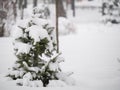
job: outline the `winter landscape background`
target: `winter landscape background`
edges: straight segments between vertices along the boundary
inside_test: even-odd
[[[0,40],[0,90],[10,90],[8,89],[15,90],[39,90],[37,89],[50,90],[48,89],[54,90],[58,89],[59,90],[64,89],[74,90],[72,89],[79,90],[120,90],[120,24],[104,23],[103,18],[104,18],[101,13],[101,9],[100,8],[102,4],[102,0],[96,0],[90,1],[84,0],[80,2],[75,1],[77,2],[75,3],[76,9],[76,15],[74,18],[72,15],[72,10],[68,8],[67,13],[67,20],[69,21],[62,21],[61,19],[61,24],[59,24],[59,28],[61,28],[59,32],[60,33],[59,38],[59,44],[60,52],[62,52],[62,56],[65,58],[65,62],[61,63],[60,65],[62,69],[64,72],[71,71],[74,73],[70,76],[72,78],[67,82],[74,83],[76,84],[74,85],[63,85],[54,81],[53,83],[51,80],[51,85],[48,86],[50,87],[36,87],[18,86],[16,85],[16,81],[10,80],[4,76],[8,73],[8,69],[11,68],[14,63],[16,59],[15,54],[14,56],[13,44],[14,38],[13,40],[12,33],[10,37],[1,37]],[[55,9],[55,6],[51,4],[49,7],[51,11],[51,20],[55,21],[55,12],[52,10]],[[25,18],[29,17],[32,11],[31,9],[33,5],[29,5],[27,9],[25,11]],[[72,31],[68,31],[71,29],[68,29],[64,28],[67,22],[70,22],[70,25],[74,25],[72,27]],[[90,8],[91,6],[93,7],[94,6],[96,8]],[[87,8],[82,8],[82,7],[86,7]],[[19,23],[19,21],[16,22]],[[52,23],[55,24],[55,22]]]

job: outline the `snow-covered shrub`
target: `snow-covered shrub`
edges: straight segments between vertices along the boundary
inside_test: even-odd
[[[40,86],[31,81],[39,80],[40,82],[38,83],[42,82],[43,86],[46,87],[49,83],[50,80],[58,80],[60,79],[60,75],[58,75],[62,72],[59,66],[59,63],[65,60],[59,56],[61,55],[58,53],[56,53],[56,42],[54,34],[54,29],[48,21],[49,20],[41,18],[35,17],[31,17],[30,19],[21,21],[21,23],[13,28],[14,29],[15,29],[12,34],[14,35],[11,35],[15,38],[14,45],[15,54],[17,58],[17,60],[11,70],[7,76],[12,78],[14,80],[20,79],[17,82],[18,85],[27,86]],[[66,77],[68,77],[67,75],[66,73]]]
[[[59,20],[59,34],[64,35],[71,33],[75,33],[76,29],[75,26],[71,21],[64,17],[59,17],[58,22]]]
[[[106,22],[116,23],[120,23],[120,0],[107,0],[103,2],[102,5],[102,10],[103,20]]]

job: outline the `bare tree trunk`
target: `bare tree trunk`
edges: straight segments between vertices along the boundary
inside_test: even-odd
[[[23,19],[24,15],[25,2],[27,0],[18,0],[18,2],[20,13],[21,19]],[[26,2],[26,4],[27,4],[27,3]]]
[[[3,35],[3,27],[2,29],[3,25],[3,17],[2,13],[3,9],[3,5],[2,0],[0,0],[0,10],[1,8],[0,13],[0,37],[4,36]]]
[[[19,9],[23,8],[27,8],[27,0],[18,0],[18,3]]]
[[[66,13],[63,6],[63,0],[57,0],[55,1],[56,3],[56,34],[57,48],[57,53],[59,53],[59,32],[58,34],[59,30],[57,29],[59,29],[58,24],[59,20],[58,22],[58,17],[66,17]]]
[[[55,0],[51,0],[51,3],[55,3]]]
[[[0,24],[0,37],[3,37],[4,35],[4,22],[1,26]]]
[[[19,0],[18,3],[19,9],[21,9],[22,8],[23,0]]]
[[[16,6],[16,2],[17,4],[16,0],[12,1],[14,0],[0,0],[0,36],[3,36],[1,35],[5,36],[9,36],[10,34],[11,28],[15,21],[17,14],[17,12],[16,9],[17,11]]]
[[[58,5],[59,4],[58,1],[60,0],[56,0],[56,35],[57,47],[57,53],[59,53],[59,40],[58,27],[58,8],[59,10]]]
[[[27,8],[27,0],[24,0],[24,8]]]
[[[13,7],[14,19],[16,22],[17,12],[17,5],[16,7],[17,3],[17,0],[14,2],[13,3]]]
[[[4,30],[5,32],[4,27],[5,23],[4,19],[6,19],[7,15],[7,13],[4,8],[4,3],[8,3],[8,1],[0,0],[0,37],[4,36]]]
[[[66,17],[66,13],[64,9],[63,2],[63,0],[56,0],[58,3],[58,17]]]
[[[21,19],[25,18],[24,17],[24,3],[22,3],[22,6],[20,10],[21,15]]]
[[[75,18],[75,0],[71,0],[71,7],[73,11],[73,15]]]
[[[37,5],[37,0],[33,0],[33,7],[36,7]]]

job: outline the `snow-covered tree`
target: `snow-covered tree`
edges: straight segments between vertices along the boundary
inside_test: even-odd
[[[7,76],[13,78],[11,79],[16,80],[20,79],[24,81],[20,82],[17,82],[17,84],[21,85],[25,86],[24,85],[28,86],[31,84],[27,83],[31,81],[37,80],[41,81],[44,87],[46,87],[49,83],[50,80],[58,80],[60,79],[64,81],[66,79],[61,78],[63,71],[62,73],[60,66],[59,68],[59,63],[65,60],[59,56],[61,55],[57,53],[56,52],[56,42],[54,32],[54,28],[48,20],[43,18],[44,17],[42,13],[37,13],[37,10],[39,9],[35,9],[33,15],[30,19],[26,20],[23,20],[20,24],[13,28],[14,29],[13,34],[14,38],[15,36],[14,46],[15,54],[17,58],[17,60],[15,63],[15,64],[10,71]],[[64,74],[64,78],[70,75],[71,74]]]
[[[106,23],[107,22],[116,23],[120,23],[120,0],[105,0],[102,4],[102,14],[105,18]]]

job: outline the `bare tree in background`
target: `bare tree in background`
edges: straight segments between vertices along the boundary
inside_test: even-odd
[[[14,0],[13,2],[12,0],[13,8],[14,19],[16,22],[17,12],[17,0]]]
[[[66,13],[63,5],[63,0],[58,0],[58,17],[66,17]]]
[[[33,0],[33,7],[36,7],[37,5],[37,0]]]
[[[24,8],[27,8],[27,0],[24,0]]]
[[[0,0],[0,36],[1,38],[4,34],[4,27],[5,23],[4,18],[5,20],[7,16],[7,12],[5,11],[3,5],[4,7],[3,0]],[[5,0],[4,3],[6,3]]]
[[[55,3],[55,0],[51,0],[51,3]]]
[[[9,36],[10,35],[10,31],[12,26],[15,21],[17,14],[17,13],[16,9],[17,11],[16,6],[16,0],[0,0],[0,36]]]
[[[59,53],[59,37],[58,30],[59,32],[58,27],[59,29],[58,24],[59,20],[58,22],[58,17],[66,17],[66,13],[63,6],[63,0],[56,0],[56,34],[57,48],[57,53]]]
[[[24,8],[27,8],[27,0],[18,0],[18,4],[20,12],[21,19],[25,18],[24,17]]]
[[[22,7],[23,0],[18,0],[18,6],[20,10]]]
[[[71,0],[71,7],[73,11],[73,15],[75,18],[75,0]]]

